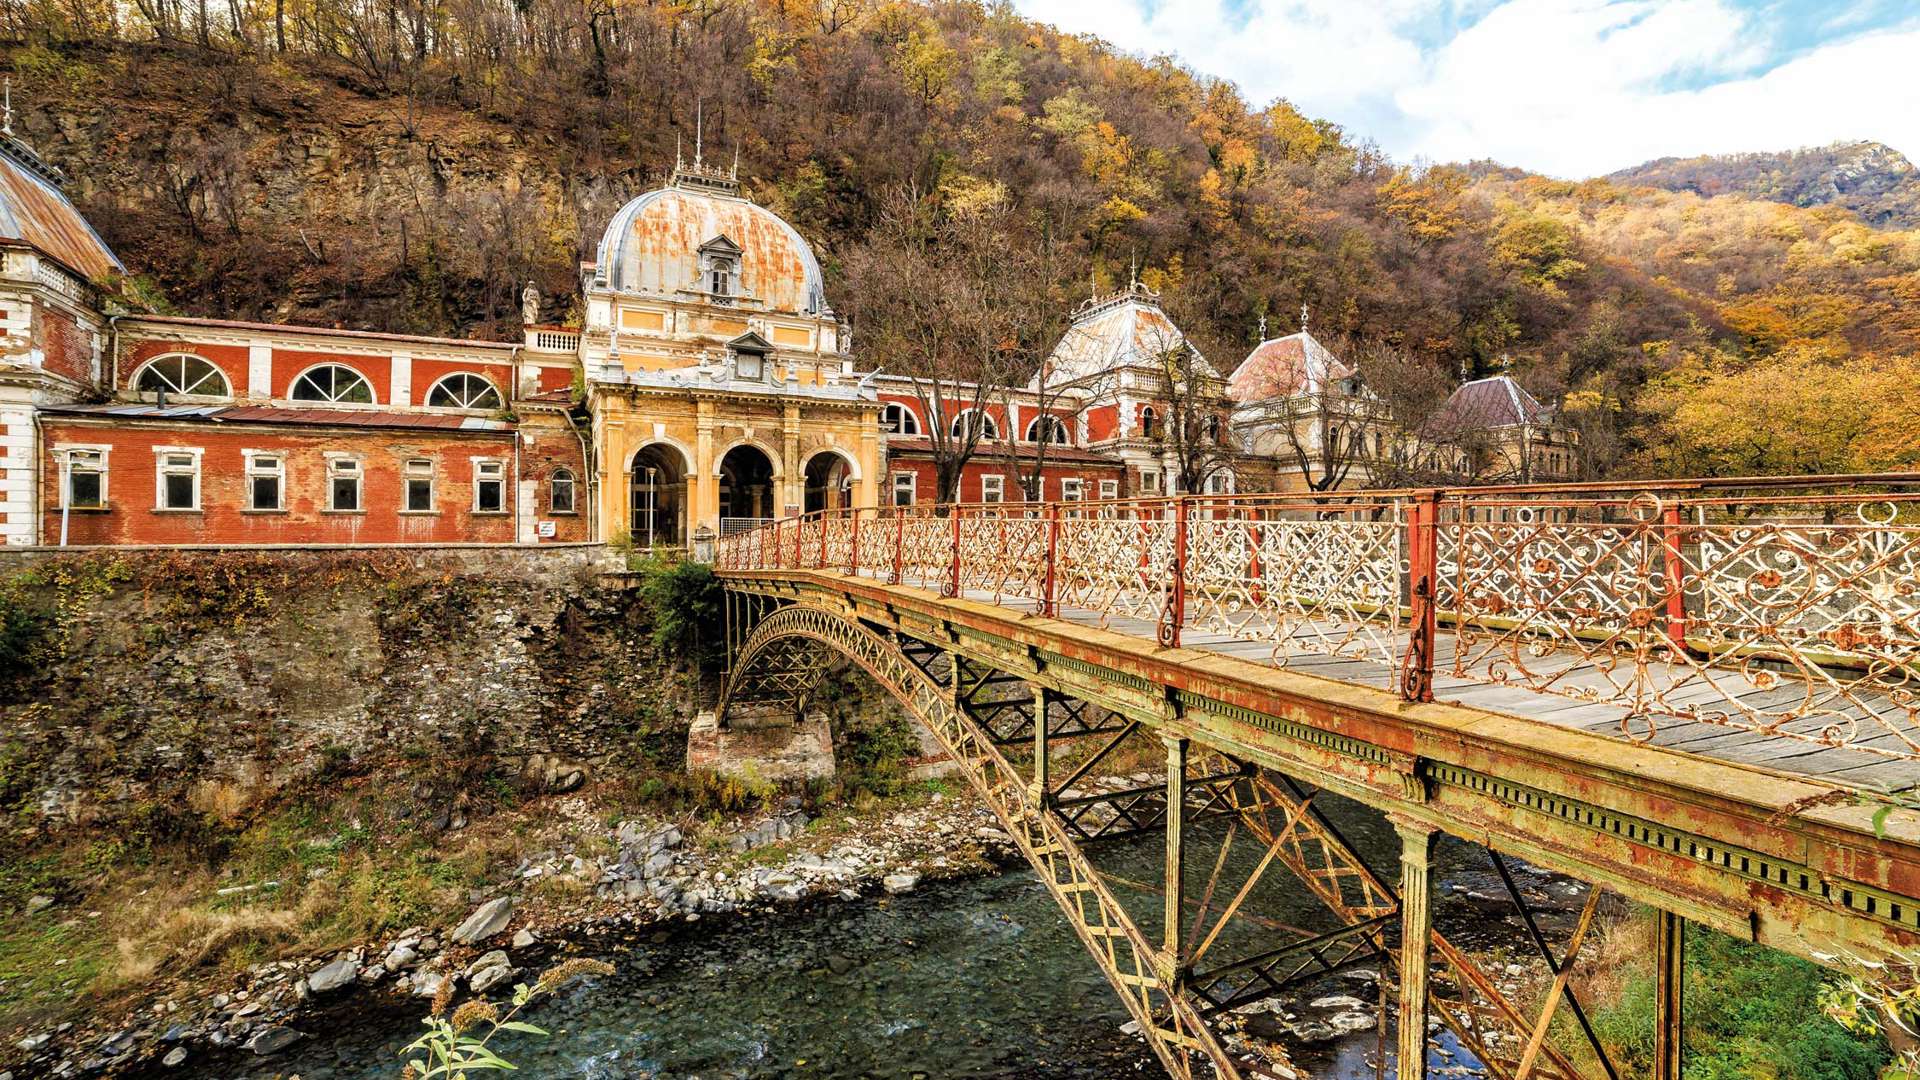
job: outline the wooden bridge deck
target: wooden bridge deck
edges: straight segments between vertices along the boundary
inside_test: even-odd
[[[1669,749],[1871,791],[1898,792],[1920,788],[1920,761],[1682,717],[1655,715],[1651,737],[1635,740]],[[1435,699],[1623,739],[1632,738],[1622,725],[1626,709],[1618,702],[1591,702],[1524,686],[1490,683],[1452,675],[1456,638],[1443,629],[1436,642],[1434,691]],[[1398,666],[1378,659],[1357,659],[1290,647],[1272,633],[1272,621],[1258,618],[1243,625],[1244,634],[1212,632],[1190,626],[1183,631],[1181,646],[1341,682],[1388,690],[1398,686]],[[1789,679],[1770,689],[1739,689],[1709,682],[1696,670],[1650,661],[1643,676],[1660,688],[1679,687],[1665,696],[1671,704],[1697,704],[1704,709],[1736,699],[1757,709],[1806,701],[1810,687]],[[1057,618],[1149,640],[1157,639],[1157,625],[1146,620],[1061,605]],[[965,589],[962,598],[1029,614],[1038,613],[1038,602],[981,589]],[[1355,633],[1357,628],[1323,622],[1296,627],[1290,640],[1340,639]],[[1363,630],[1398,654],[1406,647],[1406,630],[1368,627]],[[1569,653],[1557,659],[1568,679],[1600,670],[1592,661]],[[1792,731],[1815,731],[1827,721],[1801,720],[1782,725]],[[1878,725],[1858,704],[1843,709],[1861,720],[1864,730]],[[1899,737],[1889,732],[1853,744],[1893,744]],[[1635,734],[1645,736],[1645,718],[1635,719]],[[1539,668],[1551,669],[1554,661],[1542,659]]]

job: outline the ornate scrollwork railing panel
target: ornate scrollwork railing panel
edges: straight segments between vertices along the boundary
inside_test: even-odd
[[[1275,660],[1300,652],[1392,662],[1396,661],[1405,526],[1391,505],[1326,512],[1260,508],[1244,513],[1214,511],[1190,515],[1187,527],[1186,616],[1188,626],[1241,639],[1276,642]]]
[[[1091,610],[1101,615],[1103,627],[1117,616],[1157,623],[1163,614],[1173,565],[1175,526],[1169,504],[1151,503],[1113,508],[1061,509],[1055,563],[1057,602],[1062,606]]]

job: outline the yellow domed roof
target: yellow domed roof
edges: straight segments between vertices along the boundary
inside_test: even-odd
[[[793,227],[772,212],[741,196],[732,178],[681,169],[665,187],[641,195],[626,204],[609,223],[598,248],[598,271],[608,287],[618,292],[673,298],[682,293],[702,294],[702,249],[723,238],[739,249],[737,297],[770,310],[815,314],[826,311],[822,273],[810,247]]]

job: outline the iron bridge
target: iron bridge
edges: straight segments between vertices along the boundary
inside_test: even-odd
[[[1911,948],[1920,938],[1920,820],[1907,793],[1920,783],[1920,475],[991,504],[826,511],[722,537],[716,562],[726,590],[730,666],[720,719],[745,709],[800,711],[832,664],[857,664],[935,734],[1030,862],[1171,1076],[1300,1076],[1242,1022],[1248,1004],[1355,965],[1379,970],[1383,1015],[1392,990],[1397,1076],[1426,1076],[1432,1020],[1501,1080],[1618,1075],[1574,994],[1571,981],[1603,893],[1656,908],[1656,1078],[1680,1078],[1683,927],[1688,921],[1823,963]],[[1440,833],[1486,847],[1540,956],[1544,982],[1524,1008],[1432,925],[1431,856]],[[1570,934],[1546,934],[1508,871],[1506,856],[1592,884]],[[1314,805],[1324,791],[1382,810],[1398,835],[1398,867],[1372,866]],[[1166,853],[1159,881],[1125,881],[1093,862],[1103,840],[1156,836]],[[1286,926],[1259,910],[1277,888],[1307,891],[1327,914],[1313,927]],[[1109,769],[1137,769],[1144,753],[1154,762],[1148,782],[1093,783]],[[1570,1023],[1577,1055],[1549,1031]]]

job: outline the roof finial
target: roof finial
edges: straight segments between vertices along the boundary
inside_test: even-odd
[[[737,139],[736,144],[734,158],[730,173],[730,179],[737,180],[738,169],[740,158],[740,148]]]
[[[1093,301],[1099,298],[1097,271],[1095,264],[1090,263],[1089,270],[1089,300]]]
[[[1263,309],[1259,316],[1258,325],[1258,339],[1264,342],[1267,337],[1267,316]]]
[[[698,99],[696,117],[696,150],[694,164],[696,171],[702,166],[703,138],[703,99]]]
[[[679,171],[684,165],[682,138],[682,134],[676,130],[676,153],[675,172]]]
[[[1301,308],[1300,331],[1303,335],[1308,332],[1309,320],[1309,307],[1304,301]]]
[[[8,75],[4,81],[4,117],[0,121],[0,133],[9,137],[13,136],[12,122],[13,118],[13,111],[11,105],[11,79]]]
[[[1130,293],[1137,290],[1138,282],[1138,267],[1137,252],[1130,254],[1129,285],[1128,289]]]

